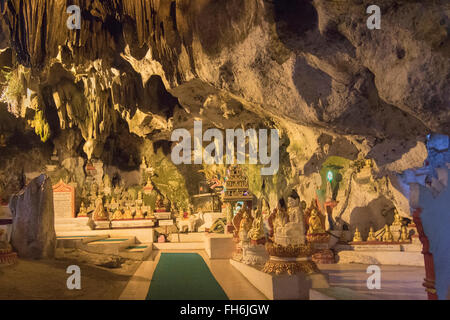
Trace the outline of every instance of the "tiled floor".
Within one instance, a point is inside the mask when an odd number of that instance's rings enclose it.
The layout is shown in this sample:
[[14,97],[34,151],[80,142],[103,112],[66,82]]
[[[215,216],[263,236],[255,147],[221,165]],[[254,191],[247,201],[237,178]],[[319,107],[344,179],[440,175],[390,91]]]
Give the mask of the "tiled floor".
[[351,289],[364,294],[373,295],[376,299],[397,300],[426,300],[427,296],[422,283],[425,276],[425,268],[420,267],[381,265],[381,289],[368,290],[367,285],[367,279],[371,274],[366,273],[368,265],[356,264],[331,264],[329,265],[318,265],[323,272],[328,274],[330,286],[342,287]]

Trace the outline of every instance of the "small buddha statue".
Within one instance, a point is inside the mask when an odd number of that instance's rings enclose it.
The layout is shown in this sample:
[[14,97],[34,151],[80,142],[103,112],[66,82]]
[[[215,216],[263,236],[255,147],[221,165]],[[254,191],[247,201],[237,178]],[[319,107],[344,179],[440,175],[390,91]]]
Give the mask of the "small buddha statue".
[[143,199],[143,195],[142,191],[139,191],[138,194],[137,200],[138,200],[142,201]]
[[103,205],[103,200],[101,196],[99,194],[97,198],[95,201],[95,209],[93,215],[93,219],[97,221],[105,220],[109,220],[108,219],[107,213]]
[[138,219],[144,219],[144,216],[143,211],[141,206],[138,206],[136,210],[135,217],[133,218]]
[[155,205],[155,210],[158,212],[165,212],[166,210],[164,201],[163,197],[164,198],[161,194],[158,194],[156,198]]
[[307,232],[308,235],[316,234],[325,233],[325,230],[322,224],[321,218],[320,217],[316,208],[313,208],[308,222],[309,228]]
[[148,168],[147,162],[145,156],[142,156],[141,164],[141,168],[145,168],[144,169]]
[[243,214],[242,221],[241,219],[239,230],[239,237],[241,241],[245,241],[248,240],[248,234],[252,226],[253,219],[252,219],[248,210],[245,210]]
[[261,212],[257,211],[255,214],[255,218],[253,221],[252,226],[248,233],[248,237],[252,240],[257,241],[265,238],[265,234],[263,226],[263,218]]
[[270,209],[268,204],[266,200],[264,198],[262,201],[262,207],[261,212],[264,220],[268,219],[271,213],[270,214]]
[[136,165],[136,163],[135,163],[133,155],[130,155],[128,163],[129,168],[130,167],[135,167]]
[[87,210],[84,204],[84,202],[81,202],[81,204],[79,212],[77,216],[78,217],[86,217],[87,215]]
[[400,239],[402,241],[408,241],[409,239],[408,230],[407,232],[407,227],[404,225],[403,225],[401,230],[401,234]]
[[399,213],[398,213],[397,209],[394,209],[394,223],[393,221],[392,226],[401,226],[402,224],[402,220],[403,220]]
[[368,236],[367,241],[376,241],[376,239],[373,227],[370,227],[369,233]]
[[241,223],[241,221],[243,218],[244,213],[244,209],[242,208],[240,208],[237,214],[236,213],[232,219],[232,224],[234,228],[234,237],[237,238],[238,238],[239,231]]
[[124,212],[122,218],[124,220],[132,220],[133,218],[133,214],[131,209],[128,205]]
[[5,147],[7,146],[6,141],[6,136],[3,134],[1,134],[0,137],[0,147]]
[[390,230],[390,228],[386,223],[385,227],[385,231],[382,237],[382,241],[385,242],[393,242],[394,240],[393,236]]
[[170,199],[169,201],[168,197],[164,197],[163,200],[163,205],[166,211],[169,212],[170,212],[171,204]]
[[358,227],[356,227],[353,239],[352,241],[355,242],[361,242],[363,241],[361,236],[361,232],[360,234]]
[[117,208],[111,217],[111,220],[122,220],[123,218],[122,219],[123,214],[121,210],[118,208]]
[[149,210],[146,215],[146,219],[149,220],[155,219],[155,217],[152,209],[150,207]]
[[278,228],[279,228],[284,226],[288,221],[289,218],[288,217],[286,209],[280,206],[279,205],[273,224],[273,228],[275,232]]

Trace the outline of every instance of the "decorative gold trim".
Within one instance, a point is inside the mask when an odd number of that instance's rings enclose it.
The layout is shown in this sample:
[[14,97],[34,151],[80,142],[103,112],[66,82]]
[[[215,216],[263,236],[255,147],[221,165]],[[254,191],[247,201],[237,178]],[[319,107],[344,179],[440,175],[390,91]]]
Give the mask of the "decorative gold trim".
[[296,258],[297,257],[307,257],[311,256],[315,249],[309,244],[302,245],[296,246],[289,245],[287,246],[283,246],[268,242],[270,243],[266,243],[266,249],[269,254],[269,256],[286,257]]
[[268,260],[262,270],[264,272],[270,274],[274,274],[279,275],[283,274],[294,275],[300,273],[310,274],[319,272],[319,270],[314,262],[310,261],[285,262],[280,261]]

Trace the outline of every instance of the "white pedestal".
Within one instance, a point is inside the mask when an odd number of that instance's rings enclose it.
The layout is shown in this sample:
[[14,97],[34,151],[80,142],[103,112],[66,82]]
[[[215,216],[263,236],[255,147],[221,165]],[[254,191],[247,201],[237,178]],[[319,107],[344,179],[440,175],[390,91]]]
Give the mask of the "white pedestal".
[[205,234],[205,250],[210,259],[231,259],[232,255],[235,248],[235,244],[233,240],[233,236],[230,234]]
[[145,228],[152,227],[155,225],[154,221],[150,220],[126,220],[120,221],[122,220],[118,220],[116,221],[112,221],[111,224],[112,229],[134,228]]
[[171,212],[155,212],[154,215],[158,220],[166,220],[171,219]]
[[111,227],[111,222],[109,221],[95,221],[95,229],[110,229]]
[[246,279],[266,296],[269,300],[308,300],[310,291],[313,286],[313,280],[311,276],[301,273],[292,276],[286,275],[273,275],[265,273],[251,266],[230,259],[231,265],[241,272]]

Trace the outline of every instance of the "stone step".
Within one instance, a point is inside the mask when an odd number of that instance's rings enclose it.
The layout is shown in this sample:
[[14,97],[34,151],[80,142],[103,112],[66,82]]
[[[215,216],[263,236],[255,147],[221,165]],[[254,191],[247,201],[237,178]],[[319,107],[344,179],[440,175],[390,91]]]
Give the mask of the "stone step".
[[205,233],[184,233],[176,234],[178,233],[173,233],[168,236],[168,238],[169,242],[174,243],[179,243],[177,242],[183,243],[204,242],[205,240]]
[[55,225],[55,231],[57,232],[76,231],[87,231],[92,230],[86,225],[87,226],[83,226],[72,224],[58,224],[60,225]]
[[73,235],[75,236],[58,236],[57,239],[57,248],[81,248],[82,244],[87,244],[91,242],[108,238],[108,236],[98,236],[94,235],[90,236],[77,236]]
[[137,244],[129,246],[120,251],[119,250],[119,255],[122,257],[129,259],[141,261],[147,260],[150,256],[152,252],[153,248],[152,243],[145,243],[141,244]]
[[174,242],[166,242],[164,243],[153,243],[153,249],[158,250],[201,250],[205,249],[205,247],[204,242],[182,242],[178,243]]
[[93,241],[82,245],[81,248],[83,250],[94,253],[108,254],[112,254],[119,255],[119,252],[132,245],[136,243],[135,237],[113,237],[115,238],[107,237],[109,238]]

